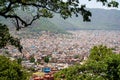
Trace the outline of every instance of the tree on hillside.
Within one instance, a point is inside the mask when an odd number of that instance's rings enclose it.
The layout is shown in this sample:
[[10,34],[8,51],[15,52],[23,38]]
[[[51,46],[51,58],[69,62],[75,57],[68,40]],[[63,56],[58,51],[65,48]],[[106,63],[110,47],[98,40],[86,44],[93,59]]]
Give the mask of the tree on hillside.
[[0,56],[0,80],[27,80],[28,75],[27,77],[28,73],[23,69],[22,68],[16,61],[11,61],[10,59],[5,57],[6,56]]
[[[52,18],[54,13],[56,13],[60,14],[61,17],[65,19],[72,16],[74,13],[76,16],[76,18],[79,14],[82,15],[83,19],[83,21],[90,21],[90,17],[92,16],[91,12],[86,9],[85,5],[80,5],[79,3],[81,2],[78,0],[0,0],[0,16],[1,16],[7,19],[7,18],[11,18],[15,20],[16,22],[16,26],[15,26],[17,30],[22,29],[20,28],[24,28],[32,24],[33,22],[41,17],[50,18]],[[23,19],[14,11],[18,10],[29,11],[31,13],[33,18],[28,22],[27,22]],[[106,0],[97,0],[95,1],[101,2],[104,4],[102,5],[107,5],[109,7],[118,7],[118,2],[111,0],[111,2],[109,2]],[[0,35],[0,39],[5,41],[6,39],[6,41],[4,44],[3,41],[0,41],[0,46],[1,46],[0,48],[5,46],[6,45],[8,44],[6,43],[12,43],[11,39],[10,41],[9,38],[10,37],[8,37],[4,39],[3,40],[3,36]],[[13,40],[13,42],[16,42],[16,44],[19,44],[19,41]],[[2,25],[4,24],[0,23],[0,27],[4,26]],[[16,47],[20,47],[21,46],[19,45],[17,46],[14,44]],[[1,30],[3,30],[2,27]],[[22,48],[18,48],[20,49]],[[2,44],[4,45],[1,45]]]
[[45,56],[44,58],[44,62],[48,63],[49,61],[49,56]]
[[35,62],[35,60],[34,56],[31,56],[30,58],[30,62],[33,63]]

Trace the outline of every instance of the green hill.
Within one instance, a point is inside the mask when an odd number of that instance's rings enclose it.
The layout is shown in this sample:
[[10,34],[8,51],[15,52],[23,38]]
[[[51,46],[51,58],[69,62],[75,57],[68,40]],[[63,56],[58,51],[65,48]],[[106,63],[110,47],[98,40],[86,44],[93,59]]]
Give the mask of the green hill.
[[51,22],[47,19],[45,18],[41,18],[41,19],[36,22],[35,22],[34,26],[31,27],[30,31],[35,32],[44,31],[48,31],[56,33],[66,33],[66,31],[60,27]]
[[60,17],[58,14],[54,15],[56,16],[48,21],[50,21],[55,24],[58,25],[62,25],[61,27],[67,30],[69,29],[70,30],[88,29],[98,29],[102,30],[100,29],[107,30],[119,30],[120,28],[120,23],[119,25],[120,21],[120,10],[116,10],[112,9],[111,10],[99,9],[87,9],[90,10],[92,13],[91,22],[83,22],[82,17],[80,16],[76,18],[74,15],[72,18],[69,18],[65,20],[61,18]]

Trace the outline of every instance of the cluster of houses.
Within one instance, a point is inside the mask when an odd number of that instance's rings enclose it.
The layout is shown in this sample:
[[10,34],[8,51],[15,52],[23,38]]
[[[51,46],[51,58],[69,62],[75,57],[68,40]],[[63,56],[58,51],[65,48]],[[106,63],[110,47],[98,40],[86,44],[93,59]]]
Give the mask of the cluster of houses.
[[[117,53],[120,53],[120,32],[118,31],[112,31],[94,30],[86,30],[88,31],[82,30],[84,31],[80,30],[82,31],[68,31],[73,34],[56,34],[48,32],[44,32],[37,38],[23,38],[21,41],[21,42],[23,46],[23,54],[19,53],[17,49],[10,47],[7,48],[11,57],[14,58],[18,58],[22,57],[24,59],[22,62],[22,64],[25,68],[34,69],[34,71],[45,72],[42,70],[46,67],[49,67],[51,71],[52,73],[52,70],[55,71],[57,71],[68,67],[75,64],[79,64],[82,60],[88,59],[87,58],[89,55],[90,50],[93,46],[98,45],[102,45],[100,44],[107,45],[105,46],[112,48],[116,48],[113,50]],[[52,76],[53,76],[54,71],[53,73],[49,74],[45,74],[44,77],[45,78],[45,76],[50,77],[47,79],[43,79],[43,76],[42,78],[39,76],[35,77],[34,75],[34,80],[54,80]],[[49,61],[47,64],[44,60],[44,59],[47,55],[49,57]],[[31,58],[35,59],[33,60],[35,61],[31,62]]]

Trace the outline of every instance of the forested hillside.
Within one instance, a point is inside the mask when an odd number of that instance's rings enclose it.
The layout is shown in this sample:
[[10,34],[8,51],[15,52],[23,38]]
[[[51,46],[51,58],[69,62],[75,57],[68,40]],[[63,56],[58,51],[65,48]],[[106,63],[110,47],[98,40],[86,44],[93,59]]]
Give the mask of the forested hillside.
[[115,30],[120,29],[120,23],[119,25],[120,21],[120,10],[116,10],[112,9],[111,10],[99,9],[87,9],[90,10],[92,13],[91,22],[83,22],[82,18],[80,15],[78,18],[74,16],[73,17],[66,20],[65,20],[61,18],[56,14],[55,18],[50,19],[51,22],[57,25],[64,25],[60,27],[64,27],[62,28],[72,30],[81,29],[101,29],[105,30],[103,29]]

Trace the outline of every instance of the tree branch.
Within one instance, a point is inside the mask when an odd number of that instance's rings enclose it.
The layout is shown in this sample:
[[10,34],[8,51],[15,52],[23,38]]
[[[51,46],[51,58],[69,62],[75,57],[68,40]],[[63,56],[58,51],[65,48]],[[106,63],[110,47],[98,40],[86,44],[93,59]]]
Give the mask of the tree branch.
[[8,6],[9,7],[5,7],[7,8],[3,10],[6,10],[2,13],[5,14],[11,10],[11,7],[13,3],[11,1]]

